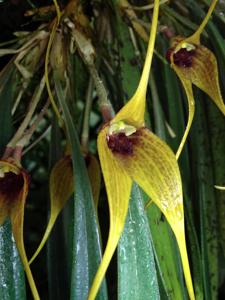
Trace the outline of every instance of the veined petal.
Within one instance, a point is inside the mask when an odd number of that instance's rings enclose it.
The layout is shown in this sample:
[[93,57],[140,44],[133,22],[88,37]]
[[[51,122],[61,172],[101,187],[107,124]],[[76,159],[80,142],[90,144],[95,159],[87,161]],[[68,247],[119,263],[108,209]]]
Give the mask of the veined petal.
[[44,246],[49,236],[57,218],[59,214],[72,194],[73,192],[73,174],[71,157],[68,155],[58,161],[53,168],[51,172],[50,179],[50,201],[51,205],[50,212],[50,216],[48,224],[41,242],[36,251],[29,262],[30,265],[40,252]]
[[91,288],[89,293],[88,300],[94,300],[96,296],[109,264],[115,250],[124,227],[126,217],[128,208],[132,182],[128,175],[124,171],[120,166],[115,159],[113,154],[109,148],[106,141],[108,130],[108,125],[100,131],[98,138],[98,149],[100,160],[102,170],[106,188],[108,198],[110,217],[110,227],[108,240],[101,264],[100,265],[95,277]]
[[143,190],[148,194],[151,199],[161,210],[167,219],[173,230],[177,240],[181,255],[184,270],[185,278],[190,298],[195,300],[188,259],[185,241],[184,224],[183,199],[182,194],[182,184],[179,170],[175,155],[167,145],[147,129],[145,128],[141,128],[132,135],[127,137],[126,143],[130,145],[129,152],[115,151],[120,148],[111,149],[115,152],[113,154],[119,164],[123,166],[129,176],[140,185]]
[[20,173],[20,169],[14,165],[6,161],[0,161],[0,226],[4,223],[5,219],[9,216],[10,209],[10,205],[12,204],[14,200],[14,196],[12,188],[10,185],[11,181],[12,181],[12,177],[16,177],[16,175]]
[[[180,78],[182,82],[188,80],[209,95],[217,106],[225,116],[225,105],[221,93],[219,83],[218,72],[218,68],[216,59],[214,55],[210,50],[205,47],[201,45],[193,45],[193,50],[186,50],[186,48],[182,48],[171,55],[171,63],[172,67]],[[183,43],[185,46],[185,40],[178,45]]]
[[11,219],[12,229],[13,234],[16,244],[19,253],[23,264],[32,293],[35,300],[40,300],[39,295],[30,269],[25,250],[24,245],[23,232],[24,214],[25,202],[28,194],[29,178],[28,174],[23,169],[18,167],[16,164],[6,161],[0,161],[1,176],[0,183],[0,196],[1,206],[4,202],[4,206],[3,208],[7,209],[7,213]]

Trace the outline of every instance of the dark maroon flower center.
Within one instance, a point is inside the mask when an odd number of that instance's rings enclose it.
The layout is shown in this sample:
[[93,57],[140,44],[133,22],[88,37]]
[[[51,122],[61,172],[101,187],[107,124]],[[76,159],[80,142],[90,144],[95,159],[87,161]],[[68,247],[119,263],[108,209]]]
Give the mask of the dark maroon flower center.
[[169,48],[166,53],[166,59],[170,64],[171,62],[171,55],[175,49],[173,48]]
[[107,142],[108,146],[112,151],[114,153],[118,153],[124,155],[129,155],[133,154],[133,146],[135,133],[129,136],[126,136],[125,133],[119,132],[121,133],[110,134],[112,135],[107,135]]
[[23,187],[24,183],[24,179],[22,174],[21,173],[17,175],[15,173],[11,172],[6,172],[3,178],[0,178],[0,193],[7,197],[11,199],[17,196],[17,195],[21,190]]
[[183,67],[187,68],[191,67],[193,62],[193,58],[195,54],[196,53],[194,49],[189,51],[185,48],[180,49],[180,50],[173,54],[174,48],[169,48],[166,54],[166,58],[170,63],[171,61],[171,55],[173,55],[173,60],[174,64],[178,66],[179,67]]

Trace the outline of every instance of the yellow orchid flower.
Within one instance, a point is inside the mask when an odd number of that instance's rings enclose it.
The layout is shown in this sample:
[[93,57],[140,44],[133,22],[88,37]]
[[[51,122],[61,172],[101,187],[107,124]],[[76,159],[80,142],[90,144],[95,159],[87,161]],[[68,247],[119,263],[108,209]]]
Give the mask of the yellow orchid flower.
[[8,159],[0,160],[0,226],[3,224],[7,217],[9,217],[11,221],[13,235],[16,243],[17,248],[21,258],[33,296],[35,300],[39,300],[40,298],[38,294],[32,274],[29,265],[24,246],[23,233],[24,214],[25,204],[28,192],[29,184],[30,179],[28,173],[20,165],[20,163],[11,158],[6,158]]
[[95,277],[91,288],[89,292],[88,300],[95,299],[104,276],[117,245],[125,224],[132,184],[133,181],[137,182],[142,189],[146,192],[151,199],[160,209],[167,219],[176,237],[180,251],[187,288],[189,293],[190,299],[195,299],[189,265],[186,247],[184,227],[184,218],[181,177],[175,155],[167,145],[145,127],[144,117],[146,97],[146,93],[154,46],[157,26],[159,7],[159,0],[155,0],[151,30],[148,48],[145,63],[139,85],[134,95],[130,100],[116,115],[113,119],[102,128],[99,134],[97,143],[100,161],[108,197],[110,216],[110,227],[108,240],[102,261]]
[[217,0],[213,0],[206,16],[197,31],[191,36],[187,38],[178,37],[174,39],[172,46],[167,53],[167,58],[170,62],[172,67],[181,81],[185,90],[187,96],[189,112],[188,121],[185,132],[176,155],[177,159],[179,158],[191,126],[193,120],[195,109],[195,104],[192,87],[192,83],[210,96],[221,112],[225,115],[225,104],[224,104],[220,89],[218,75],[218,68],[216,59],[213,53],[207,48],[200,44],[200,36],[206,25],[215,7]]

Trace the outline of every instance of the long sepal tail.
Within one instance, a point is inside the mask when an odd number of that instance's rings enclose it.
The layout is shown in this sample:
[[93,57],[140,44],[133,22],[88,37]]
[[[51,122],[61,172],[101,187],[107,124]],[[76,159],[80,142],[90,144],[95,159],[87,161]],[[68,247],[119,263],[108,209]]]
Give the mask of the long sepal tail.
[[193,121],[195,110],[195,102],[193,94],[192,85],[190,81],[184,80],[180,77],[180,78],[185,90],[188,102],[188,119],[184,134],[181,141],[177,151],[176,154],[176,159],[178,160],[185,144],[188,135]]
[[181,225],[175,225],[174,227],[173,225],[173,230],[174,234],[175,234],[179,249],[182,263],[185,280],[190,300],[195,300],[195,296],[193,287],[192,280],[189,263],[187,252],[185,236],[184,229],[185,228]]
[[42,239],[37,249],[32,257],[29,262],[30,265],[40,252],[44,246],[51,232],[57,218],[60,213],[73,192],[73,176],[71,156],[67,155],[58,161],[53,168],[51,172],[50,179],[50,195],[51,207],[50,216],[47,227],[44,234]]
[[148,84],[148,80],[151,67],[152,60],[154,48],[157,29],[158,18],[159,10],[159,0],[154,0],[154,7],[151,28],[150,35],[147,52],[145,61],[140,81],[137,89],[135,93],[128,103],[118,112],[112,121],[114,123],[122,120],[123,121],[128,123],[138,128],[144,126],[144,119],[146,100],[146,93]]
[[110,226],[109,235],[105,251],[103,255],[103,258],[97,272],[88,296],[88,300],[94,300],[96,296],[112,257],[114,253],[125,224],[125,221],[128,209],[130,195],[132,182],[131,180],[117,162],[114,158],[113,154],[110,150],[107,145],[106,138],[108,130],[107,126],[100,131],[98,138],[98,149],[101,166],[105,183],[108,198],[110,217]]
[[35,300],[39,300],[40,298],[34,281],[33,276],[31,272],[26,254],[24,244],[23,232],[24,216],[25,201],[27,197],[28,191],[28,181],[29,183],[28,175],[24,172],[22,172],[24,183],[23,182],[23,187],[14,203],[14,204],[10,211],[10,215],[13,235],[16,243],[16,245],[22,261],[32,293]]
[[200,36],[208,22],[211,16],[218,1],[219,0],[212,0],[211,4],[205,17],[199,27],[194,34],[184,40],[187,42],[188,42],[196,44],[200,44]]

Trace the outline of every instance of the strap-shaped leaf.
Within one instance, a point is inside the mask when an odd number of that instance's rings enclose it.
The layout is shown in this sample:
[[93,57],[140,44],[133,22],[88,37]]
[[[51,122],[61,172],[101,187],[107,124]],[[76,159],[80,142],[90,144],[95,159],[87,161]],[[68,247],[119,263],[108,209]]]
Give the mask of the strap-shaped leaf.
[[[98,230],[98,224],[96,218],[96,213],[89,180],[84,160],[82,155],[78,138],[75,127],[66,102],[66,98],[63,92],[61,84],[57,75],[57,73],[54,73],[55,84],[57,96],[63,112],[69,141],[71,145],[72,154],[71,152],[74,174],[74,226],[73,255],[73,260],[71,280],[71,293],[70,295],[71,299],[75,299],[86,300],[89,289],[101,259],[101,255],[100,238]],[[104,280],[98,294],[99,299],[107,299],[107,294],[105,282]],[[97,295],[98,290],[96,292]]]
[[118,247],[118,299],[122,300],[159,299],[159,292],[156,269],[154,258],[153,249],[151,243],[151,235],[148,223],[148,220],[145,213],[141,191],[135,183],[132,189],[130,203],[125,226]]
[[99,163],[97,159],[92,155],[88,155],[86,162],[88,174],[92,190],[93,198],[96,209],[97,212],[99,198],[101,183],[101,172]]

